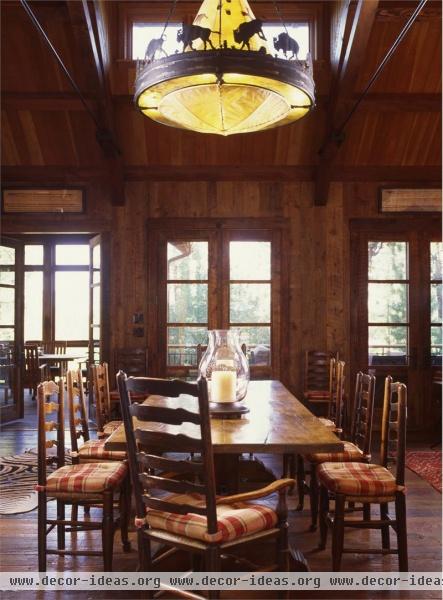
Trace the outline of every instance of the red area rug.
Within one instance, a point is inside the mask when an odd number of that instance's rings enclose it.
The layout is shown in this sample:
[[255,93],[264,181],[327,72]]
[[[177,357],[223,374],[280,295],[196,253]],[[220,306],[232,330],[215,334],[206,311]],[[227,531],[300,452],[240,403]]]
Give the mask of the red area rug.
[[441,493],[442,493],[442,451],[433,451],[406,451],[406,466],[426,481]]

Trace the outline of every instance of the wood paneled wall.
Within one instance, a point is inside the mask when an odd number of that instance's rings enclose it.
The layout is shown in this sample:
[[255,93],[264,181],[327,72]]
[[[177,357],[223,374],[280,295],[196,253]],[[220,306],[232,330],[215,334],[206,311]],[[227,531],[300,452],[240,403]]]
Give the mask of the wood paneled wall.
[[354,218],[385,218],[378,210],[378,189],[384,183],[332,183],[327,207],[312,206],[313,184],[309,182],[144,182],[126,182],[126,202],[124,206],[111,208],[107,198],[105,184],[96,182],[87,186],[88,211],[85,215],[71,216],[49,221],[47,216],[30,219],[24,217],[4,218],[2,232],[75,231],[111,231],[111,283],[110,322],[111,348],[127,346],[144,348],[147,339],[132,336],[132,315],[136,312],[143,312],[147,321],[147,243],[146,223],[149,218],[170,217],[286,217],[289,221],[289,254],[282,259],[288,261],[290,310],[289,316],[290,372],[281,376],[296,394],[302,392],[302,359],[304,350],[312,348],[338,350],[348,362],[350,355],[350,299],[351,295],[350,266],[350,220]]

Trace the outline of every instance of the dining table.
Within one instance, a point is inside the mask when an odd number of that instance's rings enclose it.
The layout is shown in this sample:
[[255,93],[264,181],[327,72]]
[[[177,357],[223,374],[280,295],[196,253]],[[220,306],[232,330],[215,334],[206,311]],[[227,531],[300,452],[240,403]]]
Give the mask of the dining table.
[[[278,380],[250,381],[246,396],[242,402],[250,411],[237,418],[211,417],[211,433],[217,479],[223,482],[230,492],[235,492],[239,481],[240,458],[244,453],[273,455],[300,454],[319,452],[338,452],[343,450],[343,442],[315,416]],[[126,435],[122,424],[105,440],[105,449],[112,451],[124,451],[126,447]],[[177,399],[154,396],[145,399],[143,403],[158,406],[177,406]],[[177,426],[138,422],[135,418],[135,426],[142,429],[144,427],[154,430],[158,428],[165,432],[176,433]],[[195,410],[195,399],[181,395],[179,400],[184,409]],[[188,423],[181,431],[195,437],[194,425]]]
[[48,366],[55,365],[60,365],[60,376],[63,377],[65,376],[67,370],[67,366],[69,362],[83,360],[83,361],[87,360],[87,356],[84,351],[82,352],[73,350],[75,351],[68,351],[70,352],[60,354],[52,353],[43,353],[38,356],[40,365],[44,364]]

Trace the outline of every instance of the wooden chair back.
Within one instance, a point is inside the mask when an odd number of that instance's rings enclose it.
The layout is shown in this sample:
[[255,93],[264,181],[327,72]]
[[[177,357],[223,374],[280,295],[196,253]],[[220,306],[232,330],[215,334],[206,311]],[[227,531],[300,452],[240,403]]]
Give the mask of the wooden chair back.
[[67,342],[65,341],[59,341],[51,340],[43,343],[43,346],[45,353],[52,354],[65,354],[67,350]]
[[[202,358],[207,349],[207,345],[197,344],[196,351],[197,355],[196,353],[197,359],[196,357],[197,362],[197,366],[199,366]],[[245,356],[247,356],[247,347],[245,343],[244,342],[241,346],[242,351]]]
[[331,379],[331,359],[338,360],[338,352],[328,352],[316,350],[305,351],[304,368],[304,391],[324,391],[330,389]]
[[93,390],[93,395],[95,403],[97,430],[97,435],[100,437],[103,433],[103,429],[105,424],[110,421],[111,409],[110,401],[109,384],[108,364],[106,363],[91,365],[91,371]]
[[82,373],[80,369],[76,370],[69,370],[66,375],[66,383],[68,403],[68,407],[70,431],[71,447],[73,453],[79,452],[78,439],[82,437],[84,443],[90,439],[84,390],[83,386]]
[[375,376],[358,372],[356,378],[351,430],[351,441],[359,447],[365,455],[370,455],[372,431],[375,390],[375,384],[376,380]]
[[345,379],[344,374],[345,362],[331,358],[330,361],[330,399],[328,411],[328,418],[334,421],[337,429],[341,429],[342,427],[344,407],[344,385]]
[[66,354],[67,348],[67,342],[65,341],[55,341],[54,344],[54,354]]
[[406,429],[407,413],[407,389],[405,384],[397,382],[393,383],[391,376],[386,376],[385,383],[382,422],[380,458],[381,457],[381,465],[387,468],[390,462],[396,462],[396,481],[397,485],[404,486],[405,476]]
[[39,357],[39,348],[37,344],[26,343],[24,346],[24,386],[31,385],[36,382],[39,382],[40,378]]
[[[200,379],[195,383],[173,380],[128,377],[122,372],[118,372],[117,379],[127,443],[127,449],[131,474],[136,501],[137,517],[143,519],[147,508],[178,514],[196,513],[207,517],[208,534],[217,533],[215,481],[207,386],[206,379]],[[130,393],[139,393],[177,398],[183,394],[190,396],[194,399],[186,399],[195,410],[188,410],[188,403],[185,408],[182,401],[167,400],[164,407],[130,402]],[[185,494],[199,493],[206,498],[206,507],[201,507],[168,502],[153,494],[155,491]],[[194,452],[202,455],[199,462],[162,457],[164,451],[173,452]],[[182,482],[161,474],[166,472],[183,473],[191,473],[199,477],[205,483]],[[178,433],[166,432],[162,430],[165,425],[176,425],[181,426]],[[133,417],[145,423],[144,429],[134,428]]]
[[[58,468],[64,466],[65,460],[64,437],[64,394],[63,383],[59,386],[53,381],[46,381],[39,384],[37,388],[38,437],[38,484],[42,486],[46,485],[47,471],[47,464],[56,463]],[[48,450],[54,446],[58,447],[56,455],[49,455]],[[50,415],[52,415],[51,419],[46,418]]]
[[116,348],[114,355],[114,373],[120,371],[120,370],[131,376],[146,376],[148,372],[147,348]]

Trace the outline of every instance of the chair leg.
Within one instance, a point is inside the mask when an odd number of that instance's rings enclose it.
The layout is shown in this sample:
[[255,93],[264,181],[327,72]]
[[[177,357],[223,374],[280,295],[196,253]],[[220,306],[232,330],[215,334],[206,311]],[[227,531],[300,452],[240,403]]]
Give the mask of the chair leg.
[[[221,562],[220,551],[218,546],[209,546],[205,552],[205,568],[207,572],[217,572],[221,570]],[[208,598],[211,600],[217,600],[220,595],[218,589],[210,589],[208,593]]]
[[296,482],[297,480],[298,499],[299,501],[296,510],[299,511],[303,510],[304,506],[305,481],[304,459],[302,455],[297,455],[296,460],[297,465]]
[[396,531],[397,533],[397,538],[399,561],[399,570],[402,572],[408,572],[408,560],[407,537],[407,530],[406,507],[405,495],[397,491],[396,496],[395,504],[397,527]]
[[332,571],[339,571],[341,566],[341,561],[343,549],[344,535],[344,520],[345,500],[345,496],[341,494],[337,494],[335,500],[335,508],[333,529],[332,538]]
[[38,558],[39,572],[46,572],[47,553],[46,555],[47,547],[46,525],[47,515],[47,500],[45,492],[39,492],[38,495]]
[[[57,549],[61,550],[65,549],[65,525],[57,525]],[[65,504],[62,500],[57,500],[57,520],[65,520]]]
[[320,530],[320,540],[319,549],[325,549],[326,547],[328,531],[327,518],[329,510],[329,492],[324,486],[320,486],[320,516],[319,520]]
[[130,487],[130,481],[129,477],[126,477],[124,482],[123,482],[119,500],[120,508],[120,528],[122,544],[124,552],[130,552],[131,548],[128,536],[128,530],[130,514],[130,500],[131,496]]
[[89,516],[90,514],[90,507],[89,505],[85,505],[83,508],[84,514],[85,516]]
[[371,519],[371,506],[369,503],[365,503],[364,505],[363,503],[363,519],[366,521],[370,521]]
[[71,509],[71,520],[74,521],[78,521],[78,504],[72,504]]
[[144,530],[140,527],[137,531],[138,553],[139,560],[139,564],[137,570],[139,572],[149,572],[152,570],[151,551],[150,541],[148,537],[144,534]]
[[[282,478],[295,478],[295,454],[283,454],[283,471]],[[292,495],[294,491],[294,486],[291,486],[288,490],[288,495]]]
[[104,571],[112,571],[113,547],[114,528],[113,513],[113,491],[105,491],[103,494],[103,507],[102,530],[102,539],[103,553]]
[[380,503],[380,516],[382,521],[387,521],[387,525],[383,526],[381,530],[382,544],[382,549],[390,549],[390,526],[388,521],[389,513],[388,507],[388,503]]
[[317,476],[317,469],[315,463],[310,463],[310,470],[311,473],[310,478],[310,488],[309,486],[310,498],[311,522],[310,531],[315,531],[317,528],[318,517],[319,497],[319,486]]
[[278,571],[283,572],[289,571],[289,555],[288,532],[288,524],[287,522],[281,525],[280,532],[277,539],[277,557]]

